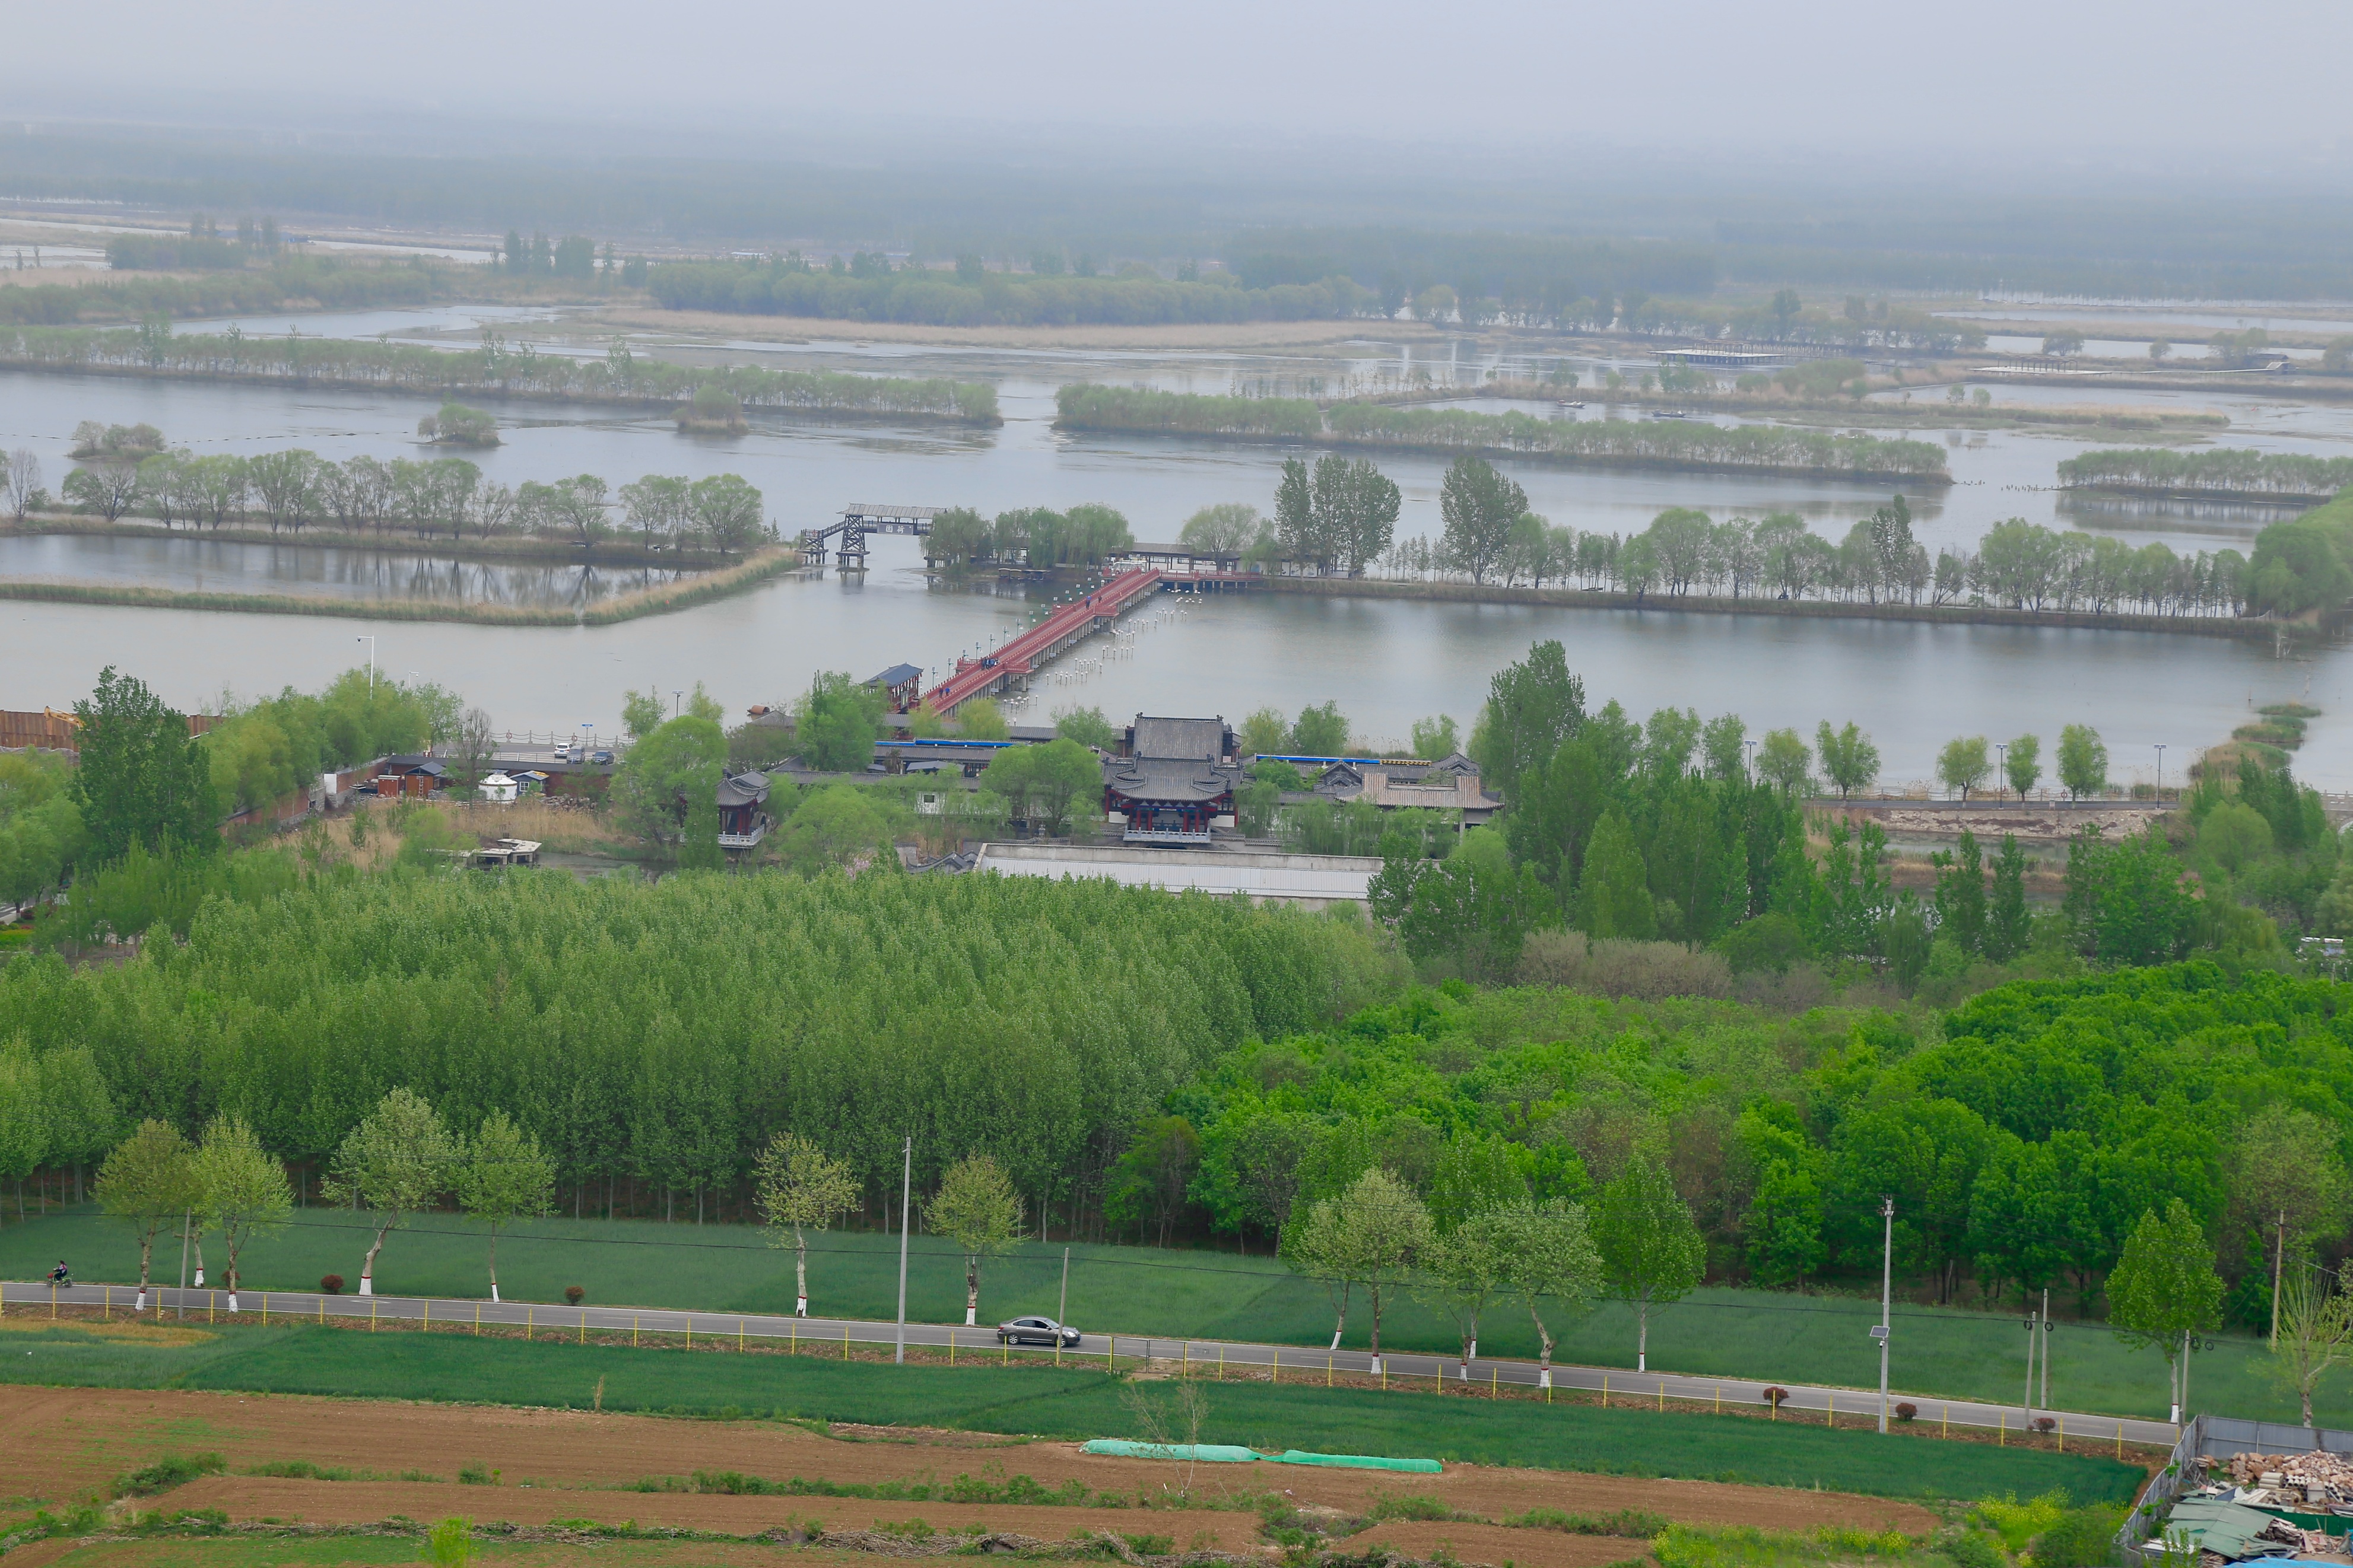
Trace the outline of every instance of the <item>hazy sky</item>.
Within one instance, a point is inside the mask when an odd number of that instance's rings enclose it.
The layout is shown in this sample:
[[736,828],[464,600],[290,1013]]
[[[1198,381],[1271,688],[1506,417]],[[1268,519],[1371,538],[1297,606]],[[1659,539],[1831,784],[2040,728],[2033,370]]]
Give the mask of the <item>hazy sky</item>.
[[779,134],[818,122],[872,130],[937,119],[1009,127],[1191,133],[1223,142],[1264,130],[1299,136],[1718,150],[1734,158],[1802,146],[1874,162],[1906,153],[2032,153],[2054,164],[2259,154],[2271,174],[2324,173],[2353,153],[2341,73],[2353,50],[2353,8],[2334,0],[2243,0],[2226,7],[2173,0],[1992,0],[1926,5],[1869,0],[1683,0],[1670,4],[1218,0],[1152,7],[1073,0],[703,0],[669,5],[604,0],[95,0],[37,6],[8,6],[12,90],[97,114],[309,119],[355,109],[728,128]]

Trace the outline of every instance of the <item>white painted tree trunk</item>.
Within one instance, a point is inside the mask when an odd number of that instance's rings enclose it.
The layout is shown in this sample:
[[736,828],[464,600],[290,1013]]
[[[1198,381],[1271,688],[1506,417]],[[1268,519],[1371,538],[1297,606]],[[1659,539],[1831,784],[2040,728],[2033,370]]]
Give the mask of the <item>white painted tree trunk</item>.
[[234,1314],[239,1310],[237,1291],[231,1290],[227,1297],[227,1308]]

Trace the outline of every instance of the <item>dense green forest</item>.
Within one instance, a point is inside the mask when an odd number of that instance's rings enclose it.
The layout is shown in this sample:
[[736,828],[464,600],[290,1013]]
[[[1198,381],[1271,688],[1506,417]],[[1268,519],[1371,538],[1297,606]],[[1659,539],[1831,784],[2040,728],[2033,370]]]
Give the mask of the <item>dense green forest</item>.
[[[27,755],[0,771],[0,842],[77,834],[84,872],[41,946],[0,966],[0,1181],[88,1166],[142,1117],[195,1131],[234,1111],[304,1185],[391,1089],[414,1089],[461,1131],[501,1110],[546,1149],[565,1211],[743,1217],[754,1159],[777,1131],[800,1132],[846,1164],[868,1211],[886,1199],[907,1129],[926,1188],[967,1154],[1000,1161],[1035,1226],[1097,1238],[1222,1231],[1264,1245],[1378,1168],[1446,1226],[1516,1199],[1580,1201],[1651,1165],[1669,1173],[1718,1280],[1809,1286],[1867,1269],[1873,1194],[1896,1193],[1906,1274],[1947,1301],[2061,1285],[2088,1310],[2143,1215],[2179,1200],[2220,1253],[2242,1321],[2268,1311],[2266,1254],[2331,1260],[2348,1225],[2343,1142],[2353,1123],[2352,989],[2304,969],[2280,932],[2353,929],[2353,879],[2317,799],[2282,766],[2211,770],[2157,830],[2072,845],[2057,904],[2029,899],[2025,851],[1962,840],[1936,857],[1928,896],[1895,889],[1879,828],[1807,817],[1816,766],[1839,793],[1869,787],[1878,757],[1855,726],[1766,734],[1752,766],[1741,721],[1665,708],[1637,724],[1612,701],[1592,710],[1556,643],[1498,672],[1466,744],[1512,809],[1479,830],[1349,807],[1322,823],[1323,847],[1380,856],[1368,919],[1089,884],[902,872],[870,849],[884,819],[852,784],[808,792],[779,837],[839,841],[775,871],[577,881],[565,873],[451,871],[435,811],[364,813],[350,827],[409,839],[375,871],[316,831],[288,846],[224,851],[212,829],[218,791],[276,768],[311,769],[470,730],[454,696],[347,677],[322,693],[245,705],[205,737],[111,672],[84,711],[83,770]],[[617,820],[672,822],[672,774],[701,795],[727,743],[701,695],[691,714],[631,698],[639,740],[614,788]],[[1331,709],[1245,721],[1295,743],[1345,743],[1346,720]],[[2071,725],[2055,759],[2071,791],[2105,784],[2097,732]],[[74,963],[108,929],[146,936],[121,962]],[[2003,781],[2024,791],[2040,765],[2021,736]],[[1265,763],[1246,805],[1299,781]],[[1432,721],[1425,751],[1451,748],[1452,724]],[[2282,1158],[2306,1184],[2283,1196]]]
[[993,424],[998,421],[995,387],[982,384],[814,371],[781,371],[745,365],[687,366],[638,356],[618,337],[601,359],[540,353],[528,342],[512,344],[487,331],[480,348],[453,351],[410,343],[301,337],[248,338],[240,334],[174,334],[167,319],[152,318],[135,328],[104,330],[28,327],[0,331],[0,365],[61,372],[100,367],[170,376],[275,379],[308,384],[391,388],[438,396],[463,395],[685,403],[706,392],[731,397],[743,406],[840,413],[922,415]]
[[1701,422],[1540,419],[1516,411],[1500,415],[1348,402],[1323,407],[1303,400],[1259,399],[1181,394],[1081,383],[1064,385],[1057,394],[1058,425],[1068,429],[1228,434],[1406,449],[1510,453],[1577,461],[1746,472],[1790,472],[1947,483],[1944,448],[1928,442],[1761,425],[1725,427]]

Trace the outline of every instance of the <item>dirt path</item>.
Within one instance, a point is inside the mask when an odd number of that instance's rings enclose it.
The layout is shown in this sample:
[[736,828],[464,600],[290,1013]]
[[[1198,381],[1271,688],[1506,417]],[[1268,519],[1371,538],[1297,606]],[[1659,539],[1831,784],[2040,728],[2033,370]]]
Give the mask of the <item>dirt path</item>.
[[[57,1499],[87,1494],[164,1453],[220,1452],[232,1472],[171,1493],[174,1506],[220,1506],[237,1517],[291,1517],[364,1522],[398,1511],[421,1518],[456,1511],[534,1523],[565,1516],[681,1524],[746,1533],[789,1515],[850,1528],[921,1517],[937,1528],[975,1519],[1034,1521],[993,1526],[1057,1538],[1116,1521],[1187,1542],[1196,1530],[1232,1528],[1255,1540],[1255,1518],[1198,1510],[1173,1515],[1132,1511],[622,1490],[647,1478],[690,1478],[696,1469],[733,1471],[768,1480],[950,1483],[962,1474],[995,1482],[1023,1474],[1051,1489],[1074,1479],[1096,1493],[1156,1496],[1183,1483],[1177,1465],[1083,1454],[1075,1444],[1045,1441],[975,1447],[966,1434],[849,1441],[788,1426],[555,1411],[202,1393],[0,1386],[0,1430],[42,1433],[42,1442],[0,1445],[0,1495]],[[1640,1508],[1678,1521],[1796,1530],[1828,1525],[1925,1531],[1936,1522],[1926,1509],[1888,1500],[1690,1480],[1659,1480],[1457,1465],[1434,1477],[1255,1466],[1202,1466],[1193,1475],[1195,1491],[1217,1496],[1281,1491],[1295,1501],[1361,1514],[1381,1495],[1430,1496],[1455,1510],[1493,1519],[1543,1507],[1586,1514]],[[233,1473],[291,1460],[390,1478],[418,1471],[433,1480],[295,1481]],[[459,1468],[499,1471],[499,1488],[455,1485]],[[1562,1557],[1559,1568],[1618,1560]]]

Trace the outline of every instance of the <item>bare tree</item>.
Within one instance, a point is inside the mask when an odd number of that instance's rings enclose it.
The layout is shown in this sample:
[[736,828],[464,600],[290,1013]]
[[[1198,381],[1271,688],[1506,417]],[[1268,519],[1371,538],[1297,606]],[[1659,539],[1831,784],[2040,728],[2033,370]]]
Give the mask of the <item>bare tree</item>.
[[31,510],[32,499],[41,489],[41,469],[38,457],[30,449],[19,447],[8,452],[5,462],[6,501],[14,517],[20,522],[26,519]]
[[495,737],[491,720],[485,710],[476,706],[465,711],[459,724],[457,753],[461,784],[470,792],[478,786],[495,752]]

